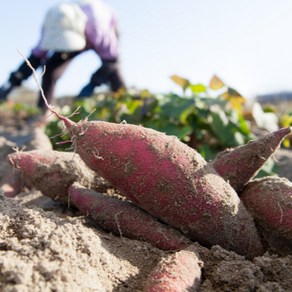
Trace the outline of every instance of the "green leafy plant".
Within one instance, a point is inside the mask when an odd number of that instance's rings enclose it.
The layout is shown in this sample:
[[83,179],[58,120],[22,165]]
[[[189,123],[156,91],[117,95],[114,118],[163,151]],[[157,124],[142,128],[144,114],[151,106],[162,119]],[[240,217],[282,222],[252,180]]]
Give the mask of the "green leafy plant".
[[[61,109],[62,114],[71,115],[76,109],[78,113],[72,119],[76,121],[86,117],[90,120],[101,120],[113,122],[118,122],[126,121],[127,123],[138,124],[164,132],[169,135],[174,135],[192,147],[196,149],[208,160],[214,157],[217,152],[227,147],[231,147],[241,145],[245,143],[253,137],[248,122],[244,117],[242,108],[245,100],[237,91],[225,85],[218,77],[214,76],[211,80],[208,86],[199,83],[195,85],[188,80],[178,76],[171,76],[172,80],[182,88],[182,94],[171,93],[167,94],[153,94],[146,90],[138,92],[132,91],[122,91],[116,94],[100,94],[90,99],[79,101],[74,101],[72,109],[65,108],[67,112]],[[47,126],[47,132],[50,136],[54,136],[58,127],[56,120]]]
[[0,104],[0,110],[1,114],[10,113],[28,118],[36,115],[39,114],[39,111],[37,107],[32,105],[20,102],[5,102]]

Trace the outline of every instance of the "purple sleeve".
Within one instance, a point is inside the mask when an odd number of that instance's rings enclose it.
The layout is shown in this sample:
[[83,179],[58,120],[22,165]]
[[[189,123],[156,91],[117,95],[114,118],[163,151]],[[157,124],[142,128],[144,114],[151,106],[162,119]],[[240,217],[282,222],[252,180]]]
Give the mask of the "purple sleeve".
[[81,8],[88,18],[85,32],[86,36],[87,45],[87,49],[92,49],[99,55],[101,59],[106,60],[113,60],[118,58],[119,50],[118,45],[117,21],[115,13],[106,5],[100,5],[96,7],[92,4],[81,5]]
[[39,41],[35,47],[33,48],[31,52],[32,54],[33,55],[40,58],[45,58],[47,54],[47,51],[42,50],[40,47],[41,41],[42,41],[43,33],[43,28],[41,31],[41,36]]

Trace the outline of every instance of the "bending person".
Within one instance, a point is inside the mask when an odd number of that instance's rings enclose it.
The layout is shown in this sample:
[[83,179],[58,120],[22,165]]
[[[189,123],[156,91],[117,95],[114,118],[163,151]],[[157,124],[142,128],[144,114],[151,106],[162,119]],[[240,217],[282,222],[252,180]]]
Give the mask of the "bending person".
[[[42,65],[46,65],[46,71],[42,78],[42,88],[49,104],[53,102],[55,87],[57,82],[62,76],[73,58],[88,50],[92,50],[101,58],[101,66],[91,77],[87,85],[84,86],[76,98],[88,97],[93,95],[95,87],[106,83],[112,91],[116,91],[120,88],[125,87],[125,83],[120,70],[119,57],[119,45],[117,21],[116,16],[110,7],[100,0],[86,0],[72,3],[65,2],[51,8],[46,15],[42,28],[41,38],[38,44],[33,48],[28,60],[35,69]],[[23,81],[29,78],[33,73],[24,60],[17,70],[11,73],[9,79],[0,89],[0,100],[6,100],[8,95],[13,88],[21,85]],[[41,95],[39,95],[38,106],[41,110],[46,111],[45,105]]]

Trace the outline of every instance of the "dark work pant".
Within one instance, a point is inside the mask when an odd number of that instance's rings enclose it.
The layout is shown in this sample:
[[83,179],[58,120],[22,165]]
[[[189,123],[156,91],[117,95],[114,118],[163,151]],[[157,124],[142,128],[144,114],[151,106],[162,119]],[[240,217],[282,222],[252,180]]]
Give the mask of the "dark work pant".
[[[47,59],[45,72],[42,79],[42,86],[43,92],[49,104],[53,101],[56,84],[58,80],[61,77],[73,58],[80,54],[83,51],[76,51],[78,52],[66,53],[54,53],[51,57]],[[38,103],[38,107],[42,109],[42,110],[46,110],[46,106],[40,92]]]
[[108,84],[110,87],[112,91],[116,91],[120,88],[125,86],[124,78],[123,77],[121,73],[120,66],[118,60],[102,60],[102,65],[92,76],[90,81],[93,85],[98,86],[102,84]]
[[[74,57],[75,57],[84,51],[76,51],[78,52],[66,53],[54,53],[46,62],[46,70],[43,76],[42,82],[42,86],[43,92],[49,104],[53,101],[56,84]],[[93,85],[98,86],[102,84],[109,84],[111,90],[116,91],[121,87],[125,87],[125,83],[122,75],[120,71],[119,62],[116,60],[102,60],[102,65],[92,76],[90,81]],[[38,105],[41,109],[46,110],[45,103],[40,93]]]

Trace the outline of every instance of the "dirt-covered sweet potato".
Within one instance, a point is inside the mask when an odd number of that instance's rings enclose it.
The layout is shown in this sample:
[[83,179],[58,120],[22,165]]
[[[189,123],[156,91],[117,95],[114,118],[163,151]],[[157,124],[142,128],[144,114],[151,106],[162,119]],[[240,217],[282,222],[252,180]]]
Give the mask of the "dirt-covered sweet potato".
[[265,163],[279,147],[282,141],[287,135],[291,134],[291,127],[283,128],[238,147],[228,149],[218,154],[216,158],[211,163],[218,173],[238,192],[242,190],[245,184],[255,176]]
[[14,171],[8,159],[7,160],[8,154],[9,154],[13,153],[18,146],[16,143],[6,139],[5,137],[0,137],[0,187],[2,190],[5,196],[9,197],[13,197],[19,193],[20,193],[22,188],[21,184],[20,175]]
[[192,242],[184,236],[178,231],[158,221],[149,214],[132,203],[127,201],[123,201],[115,197],[111,197],[86,188],[75,182],[69,189],[70,202],[80,210],[83,214],[92,218],[97,225],[119,236],[134,239],[141,240],[148,242],[157,247],[164,250],[174,250],[181,249]]
[[107,180],[126,197],[155,217],[180,230],[191,239],[199,242],[206,246],[220,245],[226,249],[235,251],[240,254],[252,257],[262,253],[263,249],[252,218],[232,188],[203,158],[200,154],[180,141],[175,136],[169,136],[157,131],[139,126],[126,124],[118,124],[98,121],[92,122],[84,121],[75,123],[64,117],[58,117],[63,120],[75,146],[75,150],[89,167]]
[[263,235],[270,246],[279,250],[280,249],[292,252],[292,183],[288,179],[275,176],[270,176],[252,181],[248,183],[241,194],[241,199],[253,216]]
[[162,259],[154,269],[149,275],[146,282],[143,292],[172,292],[199,291],[199,289],[201,278],[201,269],[203,265],[202,261],[200,261],[198,254],[194,246],[190,246],[187,248],[169,255]]
[[32,186],[41,191],[44,195],[61,202],[68,203],[68,188],[72,183],[77,182],[101,192],[106,191],[109,185],[106,181],[97,175],[86,166],[82,159],[80,159],[79,155],[71,152],[62,152],[51,150],[31,150],[33,151],[21,152],[16,152],[8,156],[10,161],[16,169],[21,170],[25,185]]

